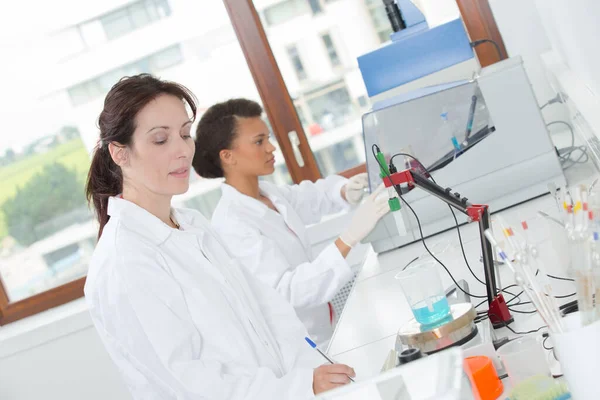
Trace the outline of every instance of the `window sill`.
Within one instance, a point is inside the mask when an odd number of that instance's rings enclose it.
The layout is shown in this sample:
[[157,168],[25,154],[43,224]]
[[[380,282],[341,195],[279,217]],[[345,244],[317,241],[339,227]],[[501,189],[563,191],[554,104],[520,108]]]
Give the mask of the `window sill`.
[[80,298],[75,300],[1,327],[0,328],[0,359],[16,354],[41,345],[72,333],[86,328],[92,326],[92,322],[84,298]]

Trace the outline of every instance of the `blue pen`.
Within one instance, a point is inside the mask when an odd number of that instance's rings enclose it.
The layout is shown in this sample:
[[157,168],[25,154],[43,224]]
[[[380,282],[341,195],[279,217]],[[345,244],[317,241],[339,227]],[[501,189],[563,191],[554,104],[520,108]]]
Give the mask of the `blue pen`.
[[[320,350],[317,346],[310,338],[306,337],[305,338],[306,342],[314,349],[318,351],[330,364],[336,364],[333,360],[328,357],[325,353]],[[351,377],[348,377],[353,383],[354,381]]]

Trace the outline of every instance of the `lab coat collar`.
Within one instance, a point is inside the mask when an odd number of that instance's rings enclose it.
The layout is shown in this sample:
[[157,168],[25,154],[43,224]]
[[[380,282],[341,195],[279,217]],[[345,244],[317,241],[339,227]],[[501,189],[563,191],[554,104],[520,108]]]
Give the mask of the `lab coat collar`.
[[[131,202],[119,197],[110,197],[108,204],[108,214],[111,218],[117,218],[124,226],[146,238],[156,245],[159,245],[166,241],[174,230],[151,213]],[[181,222],[191,225],[190,216],[175,210],[174,216],[181,225]]]
[[226,199],[231,202],[238,202],[243,204],[244,209],[254,217],[271,219],[272,221],[276,221],[281,217],[290,230],[301,240],[306,248],[308,242],[305,233],[305,226],[296,214],[288,209],[289,203],[283,199],[276,186],[264,181],[259,181],[259,186],[260,192],[268,198],[274,204],[278,211],[278,215],[266,205],[260,201],[242,193],[232,186],[225,183],[222,186],[222,199]]
[[237,189],[230,185],[223,183],[222,186],[222,197],[225,199],[229,199],[236,202],[242,202],[247,211],[251,211],[255,215],[262,217],[267,213],[268,207],[260,201],[241,193]]

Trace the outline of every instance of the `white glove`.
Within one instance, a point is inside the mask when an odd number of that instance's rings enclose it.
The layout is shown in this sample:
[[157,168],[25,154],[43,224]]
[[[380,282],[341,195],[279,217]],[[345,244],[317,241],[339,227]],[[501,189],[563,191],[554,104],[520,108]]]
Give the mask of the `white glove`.
[[350,178],[349,180],[343,188],[344,193],[346,201],[351,205],[355,205],[359,204],[363,197],[365,193],[364,189],[368,187],[369,184],[368,179],[368,173],[360,173]]
[[387,196],[380,196],[385,189],[382,183],[372,194],[367,197],[363,204],[360,205],[355,212],[349,227],[345,232],[340,235],[340,239],[349,247],[353,247],[368,235],[372,231],[379,220],[390,211]]

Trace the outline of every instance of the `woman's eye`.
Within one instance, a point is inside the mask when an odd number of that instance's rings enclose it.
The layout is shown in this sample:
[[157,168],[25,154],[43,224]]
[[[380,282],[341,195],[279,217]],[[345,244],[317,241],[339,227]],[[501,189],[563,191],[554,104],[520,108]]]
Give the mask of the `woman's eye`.
[[184,134],[183,133],[182,138],[186,139],[190,139],[192,136],[188,133],[189,134]]
[[263,139],[261,139],[256,142],[257,145],[261,145],[263,143]]

